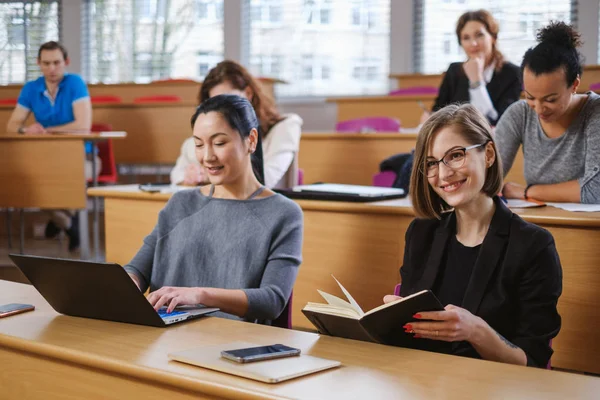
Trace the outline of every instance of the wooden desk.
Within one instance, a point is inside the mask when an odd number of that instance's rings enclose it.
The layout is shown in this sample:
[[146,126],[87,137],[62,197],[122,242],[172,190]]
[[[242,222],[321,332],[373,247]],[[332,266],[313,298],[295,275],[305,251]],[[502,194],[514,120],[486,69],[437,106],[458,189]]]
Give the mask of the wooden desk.
[[[567,398],[594,399],[600,390],[600,378],[516,366],[379,345],[210,317],[162,329],[57,315],[31,286],[0,281],[0,302],[18,301],[35,304],[36,311],[10,317],[0,323],[0,361],[5,367],[0,377],[3,397],[23,399],[43,397],[47,399],[70,398],[101,399],[141,398],[148,399],[332,399],[395,398],[428,399],[442,396],[448,399],[480,398],[499,399],[563,399]],[[222,344],[241,340],[262,345],[281,343],[300,348],[302,353],[342,361],[342,367],[278,384],[269,385],[168,360],[169,353],[206,345]]]
[[[145,96],[168,95],[177,95],[185,102],[197,103],[200,89],[202,81],[192,81],[165,80],[144,84],[131,83],[105,84],[87,84],[90,96],[105,96],[107,95],[120,97],[124,103],[131,103],[135,98]],[[23,84],[0,85],[0,99],[17,98],[22,90]],[[281,83],[286,83],[285,81],[275,78],[261,77],[258,81],[265,93],[272,98],[275,99],[274,89],[275,85]]]
[[337,121],[341,121],[365,117],[391,117],[400,119],[402,126],[411,128],[417,126],[420,122],[420,118],[423,111],[419,104],[420,100],[426,108],[431,109],[436,97],[435,95],[412,95],[410,96],[362,96],[348,97],[328,98],[327,102],[337,103]]
[[[331,273],[349,290],[365,311],[382,303],[383,296],[392,292],[395,285],[400,281],[399,268],[402,264],[405,231],[415,215],[403,199],[367,204],[308,201],[298,201],[304,212],[304,234],[303,261],[294,289],[293,314],[293,327],[304,329],[315,329],[300,311],[308,301],[322,302],[316,289],[343,296],[332,278]],[[559,311],[563,319],[561,332],[553,342],[554,354],[552,361],[554,367],[600,373],[600,270],[597,265],[600,258],[600,213],[573,213],[550,207],[517,211],[524,219],[548,229],[554,236],[563,268],[563,293],[559,302]],[[159,212],[171,195],[142,193],[133,185],[117,187],[88,189],[89,196],[105,196],[106,260],[124,264],[130,261],[140,247],[143,239],[153,229]]]
[[103,140],[107,138],[121,138],[126,136],[124,132],[99,134],[74,134],[28,135],[5,134],[0,136],[0,187],[6,188],[0,192],[0,208],[76,209],[84,210],[84,217],[80,218],[82,238],[81,252],[83,258],[88,258],[89,248],[86,207],[86,182],[84,166],[85,155],[84,142],[89,141]]
[[[379,164],[385,159],[397,153],[410,152],[416,145],[417,134],[391,133],[363,134],[324,133],[303,133],[300,141],[299,166],[304,172],[304,182],[308,183],[319,182],[342,183],[362,185],[372,185],[372,176],[379,172]],[[525,184],[523,173],[523,156],[520,150],[506,180]]]
[[[390,78],[396,79],[398,88],[403,88],[419,86],[427,86],[440,87],[444,74],[390,74]],[[583,67],[583,71],[581,83],[579,89],[582,92],[589,90],[591,84],[600,82],[600,65],[588,65]]]

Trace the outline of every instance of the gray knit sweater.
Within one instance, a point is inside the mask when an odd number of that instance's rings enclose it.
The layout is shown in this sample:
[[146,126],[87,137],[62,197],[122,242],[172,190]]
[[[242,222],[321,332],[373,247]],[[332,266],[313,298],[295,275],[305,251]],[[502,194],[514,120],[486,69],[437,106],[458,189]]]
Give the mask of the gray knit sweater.
[[548,138],[541,128],[537,114],[523,101],[519,101],[510,106],[500,119],[496,128],[495,137],[502,162],[505,175],[511,168],[519,147],[523,145],[524,163],[524,176],[527,184],[552,184],[574,180],[578,180],[580,186],[582,203],[600,203],[600,96],[592,92],[587,92],[588,98],[578,115],[572,122],[563,135],[557,138]]
[[[151,291],[167,286],[190,287],[210,287],[230,289],[242,289],[247,295],[249,306],[244,320],[261,322],[275,319],[283,310],[292,290],[301,261],[303,217],[300,207],[292,201],[278,194],[269,197],[246,200],[219,199],[206,196],[195,189],[182,191],[173,195],[159,215],[158,222],[151,234],[146,237],[141,248],[125,269],[140,278],[143,292],[149,285]],[[233,319],[239,318],[222,312],[217,315]]]

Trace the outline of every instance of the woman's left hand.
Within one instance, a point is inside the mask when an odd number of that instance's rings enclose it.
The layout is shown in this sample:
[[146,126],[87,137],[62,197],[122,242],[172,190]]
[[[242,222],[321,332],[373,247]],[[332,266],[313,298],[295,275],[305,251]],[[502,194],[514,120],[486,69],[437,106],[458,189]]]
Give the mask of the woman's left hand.
[[479,317],[475,316],[465,309],[452,305],[446,305],[445,311],[431,312],[421,312],[415,315],[415,318],[422,319],[431,321],[413,322],[405,325],[405,329],[414,333],[416,338],[421,338],[451,342],[460,341],[470,341],[481,321]]
[[201,303],[201,288],[191,287],[169,287],[165,286],[149,294],[147,299],[153,307],[157,310],[164,306],[167,306],[167,312],[171,312],[179,305],[195,305]]

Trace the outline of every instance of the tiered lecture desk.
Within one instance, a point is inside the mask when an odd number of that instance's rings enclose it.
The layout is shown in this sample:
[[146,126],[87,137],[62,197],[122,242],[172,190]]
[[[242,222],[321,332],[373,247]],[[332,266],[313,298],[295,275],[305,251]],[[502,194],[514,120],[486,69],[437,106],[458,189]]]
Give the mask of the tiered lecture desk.
[[[57,315],[31,285],[0,281],[0,303],[20,302],[34,304],[37,310],[4,319],[0,325],[0,363],[4,366],[0,377],[1,397],[11,399],[61,399],[65,398],[104,399],[138,398],[143,399],[374,399],[400,398],[421,399],[441,398],[452,399],[478,398],[493,399],[594,399],[600,391],[600,379],[595,377],[523,367],[366,343],[296,331],[210,317],[165,328],[156,328]],[[342,367],[271,385],[171,361],[166,357],[170,353],[202,346],[228,343],[242,341],[264,345],[280,343],[300,348],[301,353],[341,361]]]
[[[80,219],[80,231],[82,235],[81,248],[81,258],[89,258],[89,238],[87,225],[86,196],[86,184],[84,165],[85,157],[84,142],[126,137],[126,132],[102,132],[104,133],[28,135],[6,134],[0,135],[0,188],[0,208],[13,208],[22,210],[26,208],[53,209],[78,209],[83,213]],[[23,228],[21,224],[21,251],[23,251]],[[97,224],[94,223],[95,239],[97,239]]]
[[[313,133],[303,133],[300,141],[299,162],[299,167],[304,171],[304,183],[324,182],[363,185],[371,185],[373,176],[379,172],[379,164],[385,159],[396,154],[409,152],[415,148],[417,135],[406,133],[349,133],[317,132]],[[514,164],[506,180],[524,184],[522,151],[519,151],[515,159]]]
[[[202,83],[191,81],[171,81],[167,80],[148,84],[136,84],[130,83],[106,85],[102,84],[87,85],[91,96],[117,96],[123,99],[121,103],[93,104],[93,121],[97,123],[110,123],[115,131],[127,131],[128,137],[119,141],[113,145],[116,162],[120,164],[173,164],[177,159],[183,141],[192,135],[190,121],[198,102],[198,94]],[[133,103],[136,97],[175,94],[181,98],[180,102]],[[17,98],[23,85],[0,86],[0,99]],[[274,98],[274,85],[285,82],[277,79],[267,78],[259,78],[266,94]],[[5,127],[14,109],[13,105],[0,105],[0,126]],[[31,115],[27,123],[33,123],[35,119]]]
[[[293,314],[293,327],[303,329],[315,329],[299,310],[309,301],[322,302],[317,290],[341,294],[330,274],[335,276],[353,295],[363,309],[367,310],[381,304],[383,296],[392,292],[395,285],[400,281],[399,268],[402,264],[405,231],[415,215],[407,200],[393,200],[367,204],[315,201],[297,201],[304,211],[304,231],[303,260],[294,289]],[[572,213],[548,206],[535,209],[515,210],[526,220],[548,229],[554,236],[563,268],[563,293],[559,302],[559,311],[563,319],[561,332],[553,342],[555,353],[552,360],[553,367],[600,373],[600,269],[597,264],[600,259],[600,213]],[[106,257],[108,261],[124,264],[130,261],[142,244],[143,238],[151,232],[157,220],[158,213],[172,194],[151,194],[140,192],[135,185],[88,189],[88,195],[105,197]]]

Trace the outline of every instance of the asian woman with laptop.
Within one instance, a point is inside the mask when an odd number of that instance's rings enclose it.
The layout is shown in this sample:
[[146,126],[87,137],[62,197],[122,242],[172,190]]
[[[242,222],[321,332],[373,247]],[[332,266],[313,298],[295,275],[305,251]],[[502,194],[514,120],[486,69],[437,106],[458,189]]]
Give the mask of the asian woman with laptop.
[[197,160],[207,173],[210,185],[179,192],[173,195],[159,215],[158,222],[151,234],[146,237],[141,248],[125,269],[143,292],[150,287],[149,301],[157,309],[165,305],[169,312],[179,305],[202,304],[209,307],[218,307],[223,312],[215,314],[228,318],[267,323],[277,318],[285,308],[293,287],[301,260],[303,218],[301,208],[292,201],[268,189],[260,183],[253,171],[251,159],[260,146],[259,123],[251,103],[238,95],[218,95],[208,99],[199,106],[192,118],[193,136]]

